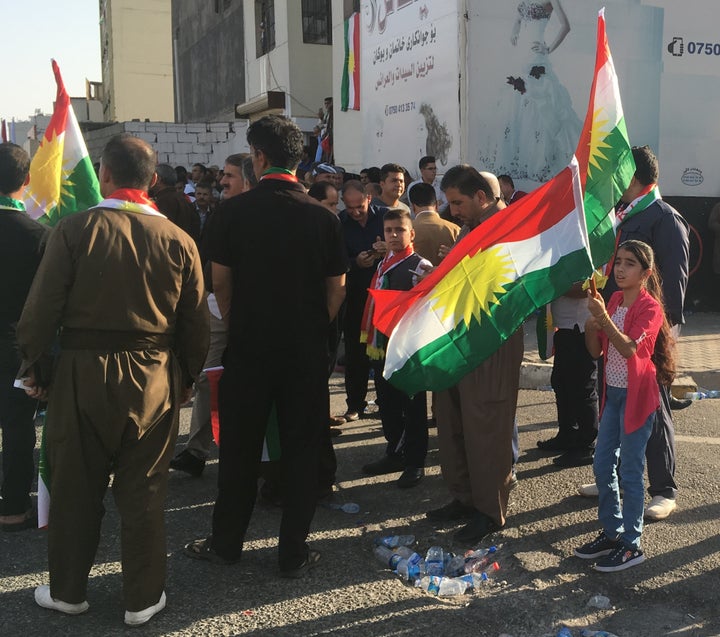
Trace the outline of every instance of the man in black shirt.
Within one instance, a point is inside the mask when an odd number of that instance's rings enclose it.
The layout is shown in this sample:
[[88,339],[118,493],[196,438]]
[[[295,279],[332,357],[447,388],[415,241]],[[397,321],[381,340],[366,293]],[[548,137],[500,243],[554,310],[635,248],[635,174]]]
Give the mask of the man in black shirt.
[[327,331],[344,298],[346,262],[340,226],[336,216],[306,194],[294,173],[302,154],[303,135],[288,118],[272,115],[252,123],[247,132],[255,173],[260,180],[257,188],[227,200],[216,211],[210,233],[209,251],[214,288],[220,311],[229,328],[219,399],[220,429],[218,494],[213,513],[212,536],[186,545],[188,556],[225,564],[240,560],[245,535],[255,502],[263,441],[272,406],[276,407],[280,437],[283,510],[279,536],[279,564],[282,577],[301,577],[319,558],[319,553],[308,548],[306,541],[315,508],[318,476],[318,458],[322,429],[327,427],[329,396],[327,380]]
[[0,423],[3,439],[3,464],[2,499],[0,503],[0,528],[5,531],[20,530],[33,526],[34,522],[29,495],[34,473],[33,452],[35,445],[35,429],[33,419],[38,404],[23,391],[13,386],[14,380],[21,363],[16,340],[16,327],[30,287],[43,253],[49,232],[48,228],[32,220],[26,215],[24,205],[19,199],[23,188],[29,181],[30,158],[24,150],[15,144],[3,143],[0,147],[0,268],[4,275],[0,279]]
[[345,381],[347,410],[344,415],[335,419],[338,423],[354,421],[363,415],[367,403],[366,398],[370,365],[365,344],[360,342],[360,335],[362,319],[369,288],[379,260],[383,258],[386,252],[386,246],[384,241],[383,216],[387,209],[370,204],[370,196],[366,194],[360,181],[350,180],[343,185],[342,196],[345,206],[343,216],[342,227],[349,263],[347,279],[347,298],[343,326],[345,345]]

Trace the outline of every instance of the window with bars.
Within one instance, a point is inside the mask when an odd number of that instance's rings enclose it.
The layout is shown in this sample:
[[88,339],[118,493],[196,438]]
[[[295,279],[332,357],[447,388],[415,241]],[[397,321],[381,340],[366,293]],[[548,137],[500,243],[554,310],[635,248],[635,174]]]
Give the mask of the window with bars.
[[274,0],[255,0],[256,47],[256,56],[259,57],[266,54],[275,48],[275,23]]
[[331,4],[331,0],[302,0],[302,16],[303,38],[303,43],[320,44],[332,44]]

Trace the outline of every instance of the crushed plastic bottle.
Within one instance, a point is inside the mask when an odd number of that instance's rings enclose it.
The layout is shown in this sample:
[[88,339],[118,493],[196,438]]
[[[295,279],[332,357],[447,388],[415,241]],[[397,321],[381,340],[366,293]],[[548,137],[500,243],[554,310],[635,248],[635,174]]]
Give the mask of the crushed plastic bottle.
[[595,631],[596,630],[583,629],[581,632],[581,637],[617,637],[616,635],[603,630]]
[[572,633],[571,629],[565,626],[562,626],[558,632],[557,631],[556,637],[573,637],[573,633]]
[[685,399],[700,400],[710,398],[715,399],[720,397],[720,391],[716,390],[706,390],[701,388],[695,392],[689,392],[685,394]]
[[465,557],[461,555],[452,555],[445,565],[444,575],[448,577],[457,577],[465,574]]
[[493,554],[497,551],[497,547],[493,546],[486,549],[481,549],[474,551],[468,551],[465,555],[465,573],[476,572],[482,572],[494,561]]
[[608,597],[601,595],[595,595],[591,597],[587,603],[588,607],[596,608],[604,610],[610,609],[612,607],[610,599]]
[[425,559],[426,573],[431,576],[443,576],[444,570],[444,551],[442,547],[437,546],[433,546],[428,549]]
[[398,575],[407,581],[413,581],[425,574],[426,571],[424,559],[418,554],[413,552],[411,556],[399,560],[396,566],[396,571]]
[[395,535],[393,536],[387,536],[375,539],[375,545],[377,546],[382,545],[392,549],[400,546],[410,546],[415,543],[415,535]]
[[453,578],[441,577],[438,592],[438,596],[452,596],[463,595],[466,591],[468,587],[467,582],[460,578]]
[[407,559],[412,556],[414,552],[407,547],[398,547],[394,550],[382,545],[381,545],[374,548],[374,553],[380,562],[392,570],[396,570],[398,563],[403,559]]
[[488,580],[488,574],[484,572],[482,573],[475,573],[473,572],[460,577],[467,585],[467,589],[477,589]]
[[337,503],[328,503],[328,508],[335,510],[339,510],[345,513],[352,514],[360,513],[360,506],[355,503],[349,502],[341,504]]

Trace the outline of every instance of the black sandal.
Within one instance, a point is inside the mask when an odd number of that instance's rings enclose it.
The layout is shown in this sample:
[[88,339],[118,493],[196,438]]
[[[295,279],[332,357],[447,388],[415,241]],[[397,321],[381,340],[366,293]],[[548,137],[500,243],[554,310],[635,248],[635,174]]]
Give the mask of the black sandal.
[[211,537],[191,541],[183,547],[184,554],[194,559],[211,562],[215,564],[230,565],[239,562],[241,558],[231,559],[227,559],[217,554],[211,546]]

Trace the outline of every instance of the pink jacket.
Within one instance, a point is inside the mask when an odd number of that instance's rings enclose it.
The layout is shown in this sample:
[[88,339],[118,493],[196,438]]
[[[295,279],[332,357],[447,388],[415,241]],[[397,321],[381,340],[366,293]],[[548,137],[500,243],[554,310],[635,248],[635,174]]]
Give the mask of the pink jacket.
[[[660,399],[655,366],[651,359],[657,336],[662,326],[664,315],[664,311],[660,304],[643,288],[638,297],[627,311],[623,332],[636,342],[636,353],[626,360],[628,369],[628,383],[624,427],[625,433],[629,434],[641,427],[647,419],[659,406]],[[623,299],[623,292],[617,291],[611,297],[607,306],[607,312],[611,317]],[[609,338],[602,330],[599,335],[606,365]]]

